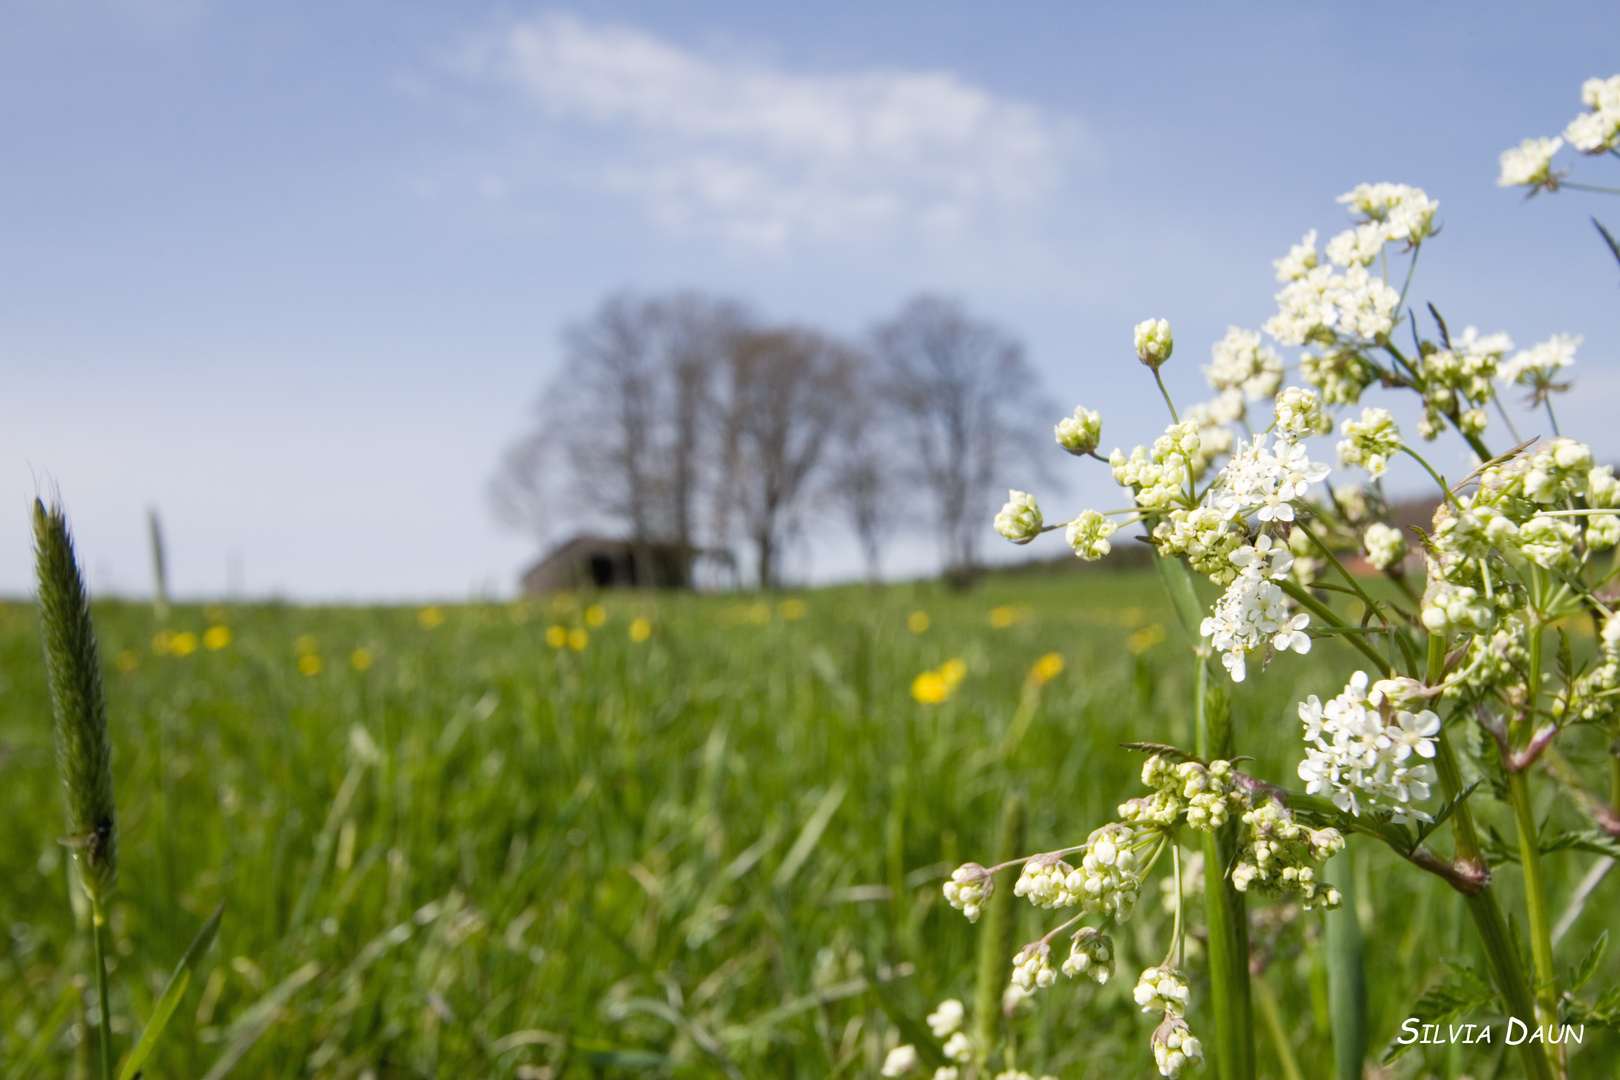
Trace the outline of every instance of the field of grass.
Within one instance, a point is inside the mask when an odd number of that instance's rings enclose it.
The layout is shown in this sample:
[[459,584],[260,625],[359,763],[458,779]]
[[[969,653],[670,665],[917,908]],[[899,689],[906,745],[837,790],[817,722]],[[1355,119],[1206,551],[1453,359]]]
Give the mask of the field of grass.
[[[945,996],[971,1001],[978,930],[942,902],[939,883],[958,861],[989,858],[1004,798],[1027,792],[1031,851],[1077,843],[1137,793],[1141,756],[1117,747],[1121,740],[1191,741],[1191,661],[1151,572],[1005,577],[964,595],[924,586],[836,589],[764,598],[627,595],[443,608],[177,607],[162,628],[147,605],[98,605],[120,812],[121,884],[112,908],[115,1040],[126,1049],[192,934],[221,899],[228,903],[217,943],[146,1073],[150,1077],[875,1077],[902,1015],[917,1021]],[[74,925],[37,623],[29,603],[0,604],[0,1079],[71,1075],[82,1066],[85,938]],[[1019,1068],[1071,1077],[1154,1076],[1146,1021],[1129,1000],[1136,971],[1160,958],[1169,925],[1152,888],[1117,938],[1120,976],[1104,988],[1063,980],[1010,1022]],[[1478,958],[1455,895],[1380,851],[1353,842],[1367,952],[1372,1041],[1379,1054],[1446,957]],[[1238,744],[1256,774],[1297,788],[1298,699],[1335,693],[1354,664],[1349,648],[1324,640],[1309,657],[1284,656],[1232,694]],[[1320,914],[1291,917],[1254,905],[1256,955],[1306,1077],[1332,1075]],[[1430,1048],[1404,1057],[1391,1075],[1492,1076],[1502,1047]],[[1577,1076],[1616,1075],[1617,1039],[1591,1028],[1571,1061]],[[913,679],[958,658],[965,673],[942,703],[914,701]],[[1569,940],[1586,942],[1615,921],[1613,881],[1591,903]],[[1556,909],[1591,858],[1552,860]],[[1041,688],[1025,690],[1028,671],[1053,652],[1064,667]],[[1020,903],[1020,942],[1054,924]],[[1262,1029],[1261,1070],[1278,1075],[1277,1052]],[[1505,902],[1516,907],[1517,869],[1499,870]],[[1195,981],[1192,1025],[1207,1028],[1204,993]]]

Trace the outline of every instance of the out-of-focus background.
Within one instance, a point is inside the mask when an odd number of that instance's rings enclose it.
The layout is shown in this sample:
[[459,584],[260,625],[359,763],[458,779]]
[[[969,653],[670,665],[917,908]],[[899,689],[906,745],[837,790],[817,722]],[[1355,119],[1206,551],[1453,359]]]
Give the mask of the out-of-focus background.
[[[1458,324],[1508,332],[1523,346],[1563,331],[1585,335],[1564,420],[1612,459],[1620,441],[1598,424],[1617,388],[1614,262],[1588,221],[1604,199],[1572,192],[1529,200],[1495,185],[1497,154],[1527,136],[1556,134],[1578,110],[1581,79],[1613,73],[1620,13],[1610,4],[1250,7],[919,4],[282,4],[256,7],[181,0],[56,4],[28,1],[0,10],[0,503],[15,507],[15,527],[0,530],[0,592],[28,590],[27,498],[61,487],[98,593],[143,594],[149,587],[146,510],[160,511],[176,597],[386,600],[508,595],[547,547],[581,534],[627,537],[636,527],[611,491],[581,499],[556,415],[569,360],[614,312],[645,324],[677,298],[745,320],[759,348],[871,359],[920,298],[1023,359],[1026,395],[1004,413],[1039,439],[1078,402],[1104,412],[1104,450],[1152,440],[1163,409],[1130,356],[1130,327],[1147,316],[1172,319],[1178,346],[1165,377],[1184,402],[1207,396],[1198,369],[1229,324],[1255,328],[1272,312],[1273,260],[1312,227],[1325,239],[1349,222],[1334,198],[1363,180],[1414,183],[1439,200],[1443,234],[1425,248],[1415,293]],[[875,458],[902,467],[883,490],[878,571],[888,577],[932,574],[966,543],[978,557],[1003,557],[978,502],[954,549],[915,432],[891,423]],[[839,429],[771,528],[771,576],[787,584],[860,578],[871,567],[853,509],[834,495],[849,437]],[[758,518],[737,494],[703,504],[689,541],[718,556],[712,582],[758,580]],[[1067,491],[1048,516],[1118,502],[1104,469],[1061,470],[1048,443],[1043,458],[1001,454],[985,487]],[[666,432],[639,449],[667,464]]]

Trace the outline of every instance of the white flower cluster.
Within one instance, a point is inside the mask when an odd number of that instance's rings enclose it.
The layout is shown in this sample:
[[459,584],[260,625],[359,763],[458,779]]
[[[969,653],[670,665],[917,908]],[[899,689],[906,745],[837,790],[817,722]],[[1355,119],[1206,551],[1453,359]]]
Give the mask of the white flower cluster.
[[1404,562],[1408,549],[1405,538],[1399,529],[1375,521],[1367,527],[1363,539],[1369,563],[1378,570],[1385,571]]
[[[969,1064],[973,1058],[973,1043],[963,1028],[966,1017],[965,1008],[959,999],[946,999],[926,1019],[935,1038],[945,1040],[943,1049],[946,1058],[956,1064],[938,1067],[933,1074],[933,1080],[958,1080],[960,1073],[957,1066]],[[906,1044],[893,1048],[887,1055],[880,1075],[886,1077],[898,1077],[907,1075],[917,1070],[920,1062],[914,1045]]]
[[1324,705],[1314,694],[1298,707],[1307,745],[1306,758],[1298,767],[1299,776],[1307,782],[1307,793],[1329,795],[1338,808],[1360,816],[1363,806],[1389,808],[1395,821],[1431,818],[1408,804],[1429,798],[1429,782],[1434,779],[1433,767],[1412,758],[1429,759],[1436,755],[1434,740],[1441,728],[1439,717],[1429,709],[1416,713],[1396,707],[1396,685],[1378,683],[1369,694],[1367,673],[1357,671],[1342,693]]
[[1231,326],[1222,340],[1212,347],[1212,365],[1203,369],[1210,386],[1219,391],[1239,390],[1248,401],[1274,398],[1283,380],[1283,360],[1270,346],[1263,345],[1260,333]]
[[1190,1064],[1202,1065],[1203,1053],[1201,1042],[1193,1035],[1189,1026],[1180,1016],[1167,1015],[1164,1021],[1155,1029],[1151,1041],[1156,1063],[1161,1076],[1173,1080],[1180,1077],[1182,1070]]
[[1078,557],[1087,561],[1095,561],[1108,554],[1111,549],[1109,538],[1118,530],[1118,525],[1097,511],[1088,509],[1066,525],[1065,538]]
[[1055,435],[1057,443],[1071,454],[1082,456],[1095,451],[1099,444],[1102,423],[1100,413],[1077,405],[1073,416],[1065,418],[1055,426]]
[[1303,909],[1339,907],[1341,895],[1330,885],[1316,882],[1316,869],[1344,848],[1344,839],[1336,829],[1313,830],[1298,824],[1289,811],[1274,801],[1266,800],[1243,816],[1244,830],[1240,860],[1231,870],[1231,879],[1237,891],[1247,891],[1252,887],[1268,896],[1298,892]]
[[976,922],[994,891],[993,877],[987,869],[980,864],[969,862],[954,871],[950,880],[945,883],[943,892],[949,904],[954,908],[963,912],[970,922]]
[[1583,340],[1580,335],[1558,334],[1546,341],[1519,352],[1499,369],[1499,376],[1503,381],[1521,385],[1540,386],[1550,384],[1556,372],[1573,364],[1576,350]]
[[1326,463],[1312,462],[1304,446],[1280,435],[1274,446],[1267,446],[1267,437],[1262,433],[1240,448],[1224,468],[1211,494],[1211,502],[1228,518],[1246,517],[1251,512],[1262,521],[1294,521],[1293,502],[1306,497],[1310,485],[1325,479],[1331,469]]
[[1037,908],[1050,909],[1072,906],[1081,900],[1076,891],[1069,886],[1069,880],[1075,869],[1055,854],[1042,854],[1030,858],[1024,864],[1021,875],[1014,888],[1014,895],[1027,898]]
[[1164,319],[1149,319],[1137,325],[1134,333],[1136,353],[1141,362],[1156,371],[1171,356],[1173,349],[1173,338],[1170,324]]
[[1300,355],[1300,376],[1304,381],[1317,388],[1326,404],[1335,405],[1356,404],[1361,394],[1377,377],[1374,367],[1359,351],[1352,347],[1334,346],[1324,350],[1319,354],[1307,351]]
[[1015,490],[1009,490],[1009,499],[993,521],[996,531],[1006,539],[1016,544],[1028,544],[1040,534],[1043,524],[1042,515],[1033,495]]
[[1262,534],[1253,545],[1236,549],[1229,559],[1240,570],[1201,627],[1201,632],[1222,655],[1223,663],[1234,682],[1245,681],[1248,656],[1260,650],[1285,650],[1308,654],[1312,643],[1304,631],[1309,625],[1309,614],[1290,615],[1285,595],[1276,581],[1286,578],[1294,558],[1288,550]]
[[1500,156],[1500,173],[1497,183],[1501,187],[1524,186],[1537,189],[1556,190],[1558,179],[1551,171],[1552,158],[1564,144],[1563,138],[1526,138],[1519,146],[1507,149]]
[[1575,682],[1572,692],[1567,697],[1561,694],[1554,702],[1553,711],[1556,718],[1589,723],[1609,720],[1620,706],[1620,656],[1620,615],[1611,615],[1605,621],[1601,635],[1599,661],[1593,669],[1581,675]]
[[1043,940],[1026,945],[1014,958],[1012,981],[1026,992],[1046,988],[1056,981],[1056,971],[1051,965],[1051,947]]
[[1367,217],[1364,224],[1380,224],[1385,242],[1405,242],[1413,247],[1435,232],[1433,221],[1439,202],[1428,198],[1424,190],[1412,186],[1385,182],[1374,184],[1361,184],[1336,200]]
[[1172,966],[1149,967],[1141,973],[1138,983],[1133,992],[1134,999],[1143,1012],[1160,1011],[1171,1017],[1184,1016],[1189,996],[1189,988],[1184,975]]
[[1361,466],[1375,479],[1387,473],[1389,461],[1401,446],[1400,433],[1389,411],[1381,408],[1367,408],[1362,411],[1360,421],[1347,418],[1341,424],[1340,432],[1348,437],[1336,446],[1340,464]]
[[961,1028],[965,1019],[965,1007],[959,999],[948,999],[940,1003],[935,1012],[928,1014],[926,1021],[935,1037],[942,1040],[947,1038]]
[[1139,826],[1168,828],[1184,817],[1190,827],[1206,831],[1221,827],[1232,813],[1240,813],[1248,808],[1247,798],[1235,785],[1235,771],[1228,760],[1215,760],[1206,765],[1195,760],[1175,764],[1156,753],[1144,763],[1141,782],[1155,791],[1151,796],[1132,799],[1118,807],[1121,819]]
[[1592,111],[1577,116],[1566,128],[1564,136],[1574,148],[1585,154],[1596,154],[1614,150],[1620,145],[1620,74],[1605,79],[1597,78],[1588,79],[1582,86],[1582,101]]
[[1185,555],[1193,569],[1210,577],[1216,584],[1226,586],[1237,576],[1239,570],[1230,563],[1230,555],[1243,545],[1245,537],[1242,528],[1218,508],[1208,505],[1202,505],[1189,509],[1176,507],[1154,528],[1153,541],[1160,555],[1167,557]]
[[1620,538],[1620,517],[1606,513],[1577,518],[1551,516],[1546,512],[1577,499],[1592,509],[1620,508],[1620,488],[1609,466],[1594,466],[1591,448],[1570,438],[1557,438],[1518,458],[1483,469],[1474,495],[1459,497],[1460,507],[1444,506],[1437,513],[1430,541],[1429,582],[1423,603],[1422,620],[1432,631],[1489,631],[1503,613],[1523,604],[1523,588],[1511,576],[1531,564],[1553,571],[1572,571],[1585,554],[1613,546]]
[[1193,472],[1200,477],[1215,460],[1231,453],[1236,441],[1234,434],[1228,426],[1244,419],[1247,411],[1243,393],[1235,388],[1223,391],[1212,400],[1193,404],[1184,411],[1185,418],[1196,425],[1200,442],[1198,456],[1194,459]]
[[1062,966],[1063,973],[1071,978],[1083,974],[1099,985],[1106,984],[1115,971],[1113,942],[1109,936],[1093,928],[1083,927],[1072,936],[1071,953]]
[[1372,276],[1362,265],[1351,265],[1342,275],[1334,274],[1331,266],[1315,266],[1287,285],[1277,294],[1278,312],[1264,324],[1264,329],[1283,345],[1300,345],[1314,340],[1331,345],[1336,335],[1356,339],[1374,340],[1392,330],[1395,312],[1400,300],[1399,293],[1380,278]]
[[1465,434],[1480,435],[1488,422],[1483,406],[1495,396],[1494,378],[1498,375],[1502,357],[1514,344],[1505,333],[1482,335],[1470,325],[1462,334],[1451,340],[1451,347],[1433,352],[1424,358],[1420,367],[1425,417],[1419,429],[1426,439],[1433,440],[1442,432],[1446,418],[1452,418]]
[[1327,434],[1331,429],[1331,420],[1323,411],[1320,395],[1312,391],[1297,387],[1289,387],[1276,396],[1275,402],[1276,416],[1276,428],[1290,440],[1300,440],[1313,435]]
[[1112,915],[1119,922],[1128,921],[1140,893],[1141,879],[1137,869],[1136,833],[1129,827],[1119,823],[1111,823],[1093,831],[1089,836],[1078,868],[1071,873],[1066,883],[1069,891],[1077,897],[1084,912]]
[[1149,510],[1164,510],[1186,498],[1186,486],[1196,471],[1201,445],[1196,421],[1188,420],[1172,425],[1155,441],[1151,450],[1142,446],[1135,447],[1128,458],[1116,447],[1109,459],[1115,481],[1122,486],[1132,488],[1137,505]]

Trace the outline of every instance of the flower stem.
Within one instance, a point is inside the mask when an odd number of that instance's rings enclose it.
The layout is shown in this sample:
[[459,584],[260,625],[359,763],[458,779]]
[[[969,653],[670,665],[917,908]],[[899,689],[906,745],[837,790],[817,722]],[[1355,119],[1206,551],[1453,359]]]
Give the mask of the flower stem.
[[92,895],[92,931],[95,969],[94,973],[99,1013],[98,1038],[100,1063],[99,1070],[102,1080],[110,1080],[113,1076],[113,1064],[111,1041],[110,1018],[104,944],[105,917],[99,900]]
[[[1282,590],[1329,625],[1338,628],[1345,628],[1349,626],[1329,608],[1313,597],[1297,583],[1291,580],[1285,580],[1278,583]],[[1364,654],[1386,679],[1391,673],[1391,664],[1368,644],[1360,634],[1345,634],[1343,638]]]
[[[1536,1005],[1494,892],[1488,881],[1478,891],[1463,894],[1465,903],[1474,922],[1491,969],[1493,980],[1502,996],[1508,1016],[1535,1015]],[[1471,811],[1466,801],[1458,803],[1451,817],[1456,862],[1483,869],[1485,864]],[[1436,735],[1436,768],[1444,799],[1456,800],[1462,790],[1460,770],[1444,729]],[[1554,1073],[1543,1046],[1525,1041],[1519,1047],[1527,1076],[1533,1080],[1554,1080]],[[1442,634],[1429,635],[1427,684],[1438,685],[1444,674],[1446,639]]]
[[[1215,1052],[1220,1080],[1253,1080],[1255,1050],[1249,964],[1248,923],[1243,895],[1235,889],[1224,869],[1231,864],[1236,842],[1236,821],[1230,821],[1219,830],[1201,832],[1205,867],[1206,910],[1212,1007],[1216,1031]],[[1205,761],[1232,756],[1231,718],[1222,699],[1212,700],[1207,659],[1198,657],[1195,709],[1197,751]]]
[[[1507,776],[1509,796],[1518,833],[1535,978],[1536,1017],[1538,1024],[1544,1026],[1557,1023],[1554,959],[1546,884],[1540,849],[1540,833],[1536,823],[1527,774],[1523,769],[1510,769]],[[1530,628],[1528,678],[1528,714],[1533,714],[1539,696],[1543,655],[1544,629],[1539,619],[1533,617]],[[1522,727],[1526,722],[1521,721],[1511,726]]]
[[1338,1080],[1362,1080],[1367,1046],[1367,1000],[1362,936],[1356,908],[1356,890],[1350,852],[1346,850],[1333,858],[1331,880],[1338,886],[1342,899],[1341,907],[1326,914],[1326,932],[1329,972],[1329,996],[1333,1045]]
[[1154,367],[1153,371],[1156,382],[1171,414],[1173,422],[1179,424],[1179,416],[1167,389],[1164,384],[1158,369]]

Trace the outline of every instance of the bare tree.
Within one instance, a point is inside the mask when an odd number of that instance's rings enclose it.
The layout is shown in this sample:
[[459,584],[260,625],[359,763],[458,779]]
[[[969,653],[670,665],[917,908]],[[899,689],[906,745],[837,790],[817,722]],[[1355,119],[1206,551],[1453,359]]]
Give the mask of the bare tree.
[[1020,344],[994,324],[970,317],[958,303],[935,297],[920,297],[909,302],[896,317],[878,326],[873,335],[875,352],[881,363],[888,396],[904,425],[909,459],[932,500],[948,578],[959,582],[970,578],[977,561],[979,540],[987,528],[997,487],[1014,460],[1029,457],[1034,448],[1028,433],[1028,414],[1038,403],[1036,376],[1024,359]]
[[562,521],[594,521],[624,529],[635,543],[675,544],[688,553],[695,549],[702,502],[715,478],[704,473],[715,455],[707,443],[715,426],[715,386],[732,337],[747,324],[741,307],[732,302],[686,294],[650,299],[621,294],[607,299],[592,317],[565,330],[562,363],[537,402],[535,430],[508,450],[491,488],[491,501],[500,519],[547,540]]
[[879,384],[871,357],[864,354],[851,370],[850,389],[838,423],[826,494],[844,511],[861,549],[868,584],[878,584],[882,579],[882,546],[900,520],[904,491],[898,466],[900,458],[892,424],[893,417]]
[[802,329],[768,329],[733,336],[726,371],[725,393],[723,513],[734,513],[755,551],[759,587],[774,588],[779,582],[783,541],[796,530],[829,441],[848,397],[853,359],[849,350],[819,334]]

